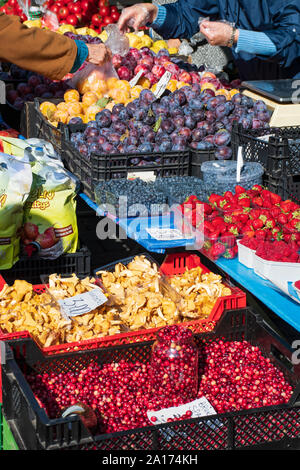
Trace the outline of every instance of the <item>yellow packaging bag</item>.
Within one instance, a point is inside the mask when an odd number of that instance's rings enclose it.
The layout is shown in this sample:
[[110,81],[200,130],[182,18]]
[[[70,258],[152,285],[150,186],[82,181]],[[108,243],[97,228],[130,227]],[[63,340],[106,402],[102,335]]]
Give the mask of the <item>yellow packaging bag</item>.
[[22,239],[24,252],[28,254],[37,253],[38,256],[45,259],[55,259],[64,253],[72,253],[76,252],[78,245],[78,232],[76,212],[76,182],[70,173],[65,170],[60,162],[52,160],[48,158],[33,159],[32,165],[33,181],[29,196],[25,204],[24,211],[24,223],[22,231]]
[[32,177],[31,166],[26,158],[19,158],[0,153],[0,269],[9,269],[18,261],[20,252],[20,234],[22,225],[24,204],[29,194],[32,183]]

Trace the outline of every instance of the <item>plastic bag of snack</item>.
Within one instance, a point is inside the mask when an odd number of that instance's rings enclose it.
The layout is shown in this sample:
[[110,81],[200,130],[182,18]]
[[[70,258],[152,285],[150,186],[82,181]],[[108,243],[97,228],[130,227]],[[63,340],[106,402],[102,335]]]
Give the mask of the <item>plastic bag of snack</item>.
[[40,150],[40,156],[37,151],[33,152],[26,151],[30,156],[32,167],[33,178],[32,185],[29,196],[24,207],[24,222],[22,230],[22,235],[23,251],[30,257],[33,253],[44,259],[55,259],[64,253],[72,253],[76,252],[78,245],[78,232],[76,212],[76,195],[77,191],[76,180],[65,170],[60,162],[47,157],[46,153]]
[[21,158],[13,157],[0,152],[0,269],[9,269],[19,260],[20,246],[20,232],[22,225],[24,204],[29,194],[32,183],[32,175],[30,163],[27,158]]

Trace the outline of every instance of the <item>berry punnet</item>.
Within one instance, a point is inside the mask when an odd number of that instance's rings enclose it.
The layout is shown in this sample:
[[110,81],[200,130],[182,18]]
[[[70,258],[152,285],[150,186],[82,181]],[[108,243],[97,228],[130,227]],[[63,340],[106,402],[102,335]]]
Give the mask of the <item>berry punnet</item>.
[[198,351],[191,330],[175,325],[164,327],[157,333],[157,339],[153,346],[152,352],[150,374],[151,391],[154,397],[160,397],[163,399],[176,401],[179,398],[185,402],[191,401],[196,397],[198,388]]

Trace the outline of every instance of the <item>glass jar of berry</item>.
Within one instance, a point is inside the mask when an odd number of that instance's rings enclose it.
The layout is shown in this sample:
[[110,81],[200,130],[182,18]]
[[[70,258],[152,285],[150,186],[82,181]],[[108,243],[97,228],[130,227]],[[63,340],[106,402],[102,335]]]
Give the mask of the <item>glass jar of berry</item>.
[[152,394],[158,399],[173,406],[191,401],[195,399],[197,395],[198,385],[198,349],[194,340],[192,331],[179,325],[172,325],[160,329],[157,334],[157,338],[152,348],[150,375],[150,383]]

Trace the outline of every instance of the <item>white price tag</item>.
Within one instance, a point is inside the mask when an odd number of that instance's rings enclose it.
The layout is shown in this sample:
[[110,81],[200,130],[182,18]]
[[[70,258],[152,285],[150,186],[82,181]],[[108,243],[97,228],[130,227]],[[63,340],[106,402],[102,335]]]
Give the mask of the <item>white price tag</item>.
[[81,294],[65,299],[58,300],[62,313],[69,317],[72,317],[85,314],[97,308],[103,304],[108,300],[100,288],[96,288],[88,292]]
[[166,71],[157,84],[156,89],[154,92],[154,96],[155,95],[157,99],[163,94],[171,78],[172,74],[168,71]]
[[165,228],[147,228],[146,230],[152,238],[154,238],[157,240],[162,241],[177,240],[190,239],[194,238],[192,235],[188,236],[177,229]]
[[[151,423],[157,425],[167,423],[169,418],[179,418],[183,416],[187,411],[190,411],[190,419],[199,417],[203,417],[217,414],[215,410],[209,402],[204,396],[189,403],[175,407],[166,408],[158,411],[147,411],[147,416]],[[215,430],[218,427],[222,427],[223,424],[218,420],[214,420],[204,423],[199,423],[196,425],[200,428],[206,425]],[[171,428],[166,430],[162,430],[162,434],[169,440],[170,440],[174,437],[175,433]],[[183,437],[185,437],[185,433],[183,431]],[[178,435],[178,431],[176,431],[176,435]]]
[[240,178],[241,170],[244,165],[243,156],[243,150],[241,146],[240,145],[238,149],[237,160],[237,174],[236,181],[239,182],[240,182]]
[[129,83],[131,88],[135,86],[138,82],[139,80],[142,76],[144,72],[144,70],[140,70],[131,80]]
[[145,182],[154,181],[156,180],[156,176],[154,171],[144,171],[138,172],[132,171],[128,171],[127,178],[129,180],[133,180],[137,178],[139,178]]

